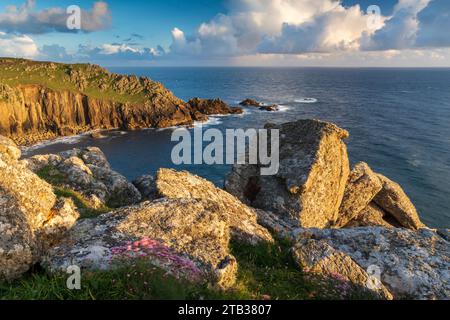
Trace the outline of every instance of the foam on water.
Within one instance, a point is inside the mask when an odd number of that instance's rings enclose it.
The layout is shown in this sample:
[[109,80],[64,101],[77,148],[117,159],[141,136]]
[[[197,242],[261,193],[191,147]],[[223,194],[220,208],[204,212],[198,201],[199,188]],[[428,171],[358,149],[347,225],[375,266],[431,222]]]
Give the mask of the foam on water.
[[49,146],[57,144],[62,144],[69,145],[76,144],[92,132],[88,133],[85,133],[78,135],[66,137],[60,137],[55,139],[42,141],[28,147],[22,147],[21,149],[23,156],[28,156],[26,155],[36,150],[38,150],[46,147]]
[[302,98],[294,100],[296,103],[311,104],[316,103],[319,101],[315,98],[311,98],[305,97],[303,98]]

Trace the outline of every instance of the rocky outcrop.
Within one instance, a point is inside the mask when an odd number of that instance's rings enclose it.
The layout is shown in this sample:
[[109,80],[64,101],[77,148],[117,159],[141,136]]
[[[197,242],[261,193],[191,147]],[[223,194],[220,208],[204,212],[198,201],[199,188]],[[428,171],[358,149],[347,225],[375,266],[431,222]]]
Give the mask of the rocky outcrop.
[[311,273],[330,278],[336,278],[354,285],[358,287],[361,292],[368,291],[372,291],[377,294],[380,299],[392,300],[393,296],[382,283],[374,283],[374,288],[367,287],[371,280],[370,275],[348,256],[344,253],[335,249],[325,241],[318,241],[308,238],[299,240],[293,250],[293,255],[295,260],[305,273]]
[[253,107],[261,107],[263,104],[253,99],[245,99],[244,101],[240,102],[240,105],[243,106],[250,107],[248,106]]
[[216,187],[210,182],[197,176],[193,175],[186,171],[180,172],[169,169],[160,169],[157,174],[156,179],[156,192],[157,196],[171,199],[195,199],[206,200],[214,202],[222,211],[227,213],[229,224],[233,237],[237,239],[248,243],[255,244],[259,242],[273,242],[273,239],[269,231],[257,223],[257,215],[255,210],[242,203],[232,195]]
[[237,269],[236,259],[229,253],[229,243],[230,235],[228,227],[228,213],[215,203],[205,200],[163,199],[155,202],[145,202],[136,206],[124,208],[95,218],[82,220],[73,228],[63,242],[49,251],[43,262],[44,267],[52,271],[66,270],[68,266],[75,264],[84,269],[94,270],[98,269],[107,270],[127,262],[136,263],[136,259],[140,259],[151,264],[162,268],[172,274],[192,280],[206,280],[222,288],[230,287],[234,283]]
[[379,174],[378,176],[381,181],[383,186],[381,191],[376,196],[374,200],[375,203],[384,210],[393,216],[403,227],[415,230],[425,227],[421,221],[414,205],[400,186],[386,177]]
[[[245,203],[265,211],[260,220],[262,224],[274,230],[281,230],[284,235],[289,234],[296,228],[334,228],[367,226],[400,227],[416,230],[424,227],[414,206],[400,186],[387,178],[372,171],[366,163],[357,163],[349,175],[349,160],[343,139],[348,137],[348,133],[332,124],[314,120],[302,120],[277,126],[268,125],[267,128],[280,130],[280,170],[276,176],[261,176],[259,165],[234,165],[225,182],[225,189]],[[273,219],[276,214],[279,219]]]
[[381,191],[382,187],[381,181],[366,163],[360,163],[355,166],[350,175],[339,212],[337,222],[333,225],[336,227],[342,227],[348,224],[350,221],[359,216],[360,212],[365,209],[377,194]]
[[[240,108],[235,108],[231,107],[223,101],[219,99],[206,99],[194,98],[189,100],[188,104],[192,111],[193,116],[195,120],[202,121],[204,115],[213,115],[234,114],[240,114],[244,111]],[[200,115],[200,118],[197,116]]]
[[450,294],[450,275],[448,271],[450,264],[450,243],[446,240],[431,230],[423,229],[416,231],[394,228],[367,227],[369,228],[339,229],[322,229],[299,230],[297,244],[295,248],[295,256],[309,269],[326,275],[331,271],[342,275],[350,280],[359,283],[364,283],[365,271],[375,278],[379,277],[383,286],[387,288],[396,299],[402,298],[425,299],[447,299]]
[[[240,198],[244,198],[254,206],[261,209],[274,212],[281,216],[296,220],[299,226],[324,228],[333,225],[337,219],[349,173],[349,163],[346,146],[342,140],[348,137],[348,132],[332,124],[314,120],[300,120],[300,121],[278,125],[267,125],[267,129],[278,129],[280,136],[280,166],[278,174],[274,176],[259,176],[259,166],[243,166],[233,169],[232,173],[227,177],[226,190]],[[256,177],[250,174],[257,172]]]
[[[28,144],[57,137],[77,134],[97,129],[116,129],[130,130],[146,128],[162,128],[180,125],[192,125],[194,120],[206,122],[208,114],[218,113],[223,114],[243,112],[229,107],[219,100],[192,100],[192,107],[176,97],[161,84],[144,77],[126,76],[111,73],[100,67],[93,65],[71,65],[31,61],[16,59],[0,59],[0,134],[9,137],[19,144]],[[29,79],[33,80],[31,85]]]
[[276,105],[266,105],[268,106],[263,106],[258,109],[262,111],[274,112],[279,110],[278,106]]
[[39,261],[42,254],[62,237],[64,233],[74,225],[79,216],[72,201],[64,198],[57,199],[51,186],[28,169],[24,163],[17,161],[21,153],[8,138],[0,137],[0,144],[0,279],[12,280],[16,278],[26,271],[34,264]]
[[31,170],[38,173],[45,171],[47,178],[57,186],[74,191],[81,194],[91,203],[92,207],[98,207],[106,205],[110,207],[119,207],[138,203],[142,198],[140,193],[133,184],[129,182],[126,178],[112,169],[108,161],[102,151],[95,147],[89,147],[84,149],[75,149],[55,155],[38,155],[25,160],[25,162]]

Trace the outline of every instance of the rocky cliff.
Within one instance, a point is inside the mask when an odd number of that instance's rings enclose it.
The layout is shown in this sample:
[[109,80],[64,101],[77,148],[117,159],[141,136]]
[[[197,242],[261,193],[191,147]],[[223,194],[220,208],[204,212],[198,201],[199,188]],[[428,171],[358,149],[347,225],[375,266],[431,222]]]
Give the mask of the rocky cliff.
[[204,121],[208,119],[207,115],[215,113],[236,113],[235,109],[224,107],[219,110],[214,106],[218,102],[214,100],[202,100],[203,109],[191,106],[175,96],[161,84],[144,77],[126,76],[110,73],[101,67],[93,65],[71,65],[12,59],[0,59],[0,134],[9,137],[19,144],[29,144],[54,137],[72,135],[95,129],[106,129],[119,128],[127,130],[154,127],[166,127],[180,125],[191,125],[194,120]]

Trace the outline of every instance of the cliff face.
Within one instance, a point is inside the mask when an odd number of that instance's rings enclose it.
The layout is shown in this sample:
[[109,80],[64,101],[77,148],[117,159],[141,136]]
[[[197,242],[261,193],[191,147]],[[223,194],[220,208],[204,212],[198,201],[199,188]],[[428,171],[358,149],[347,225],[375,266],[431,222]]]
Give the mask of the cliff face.
[[58,136],[63,136],[76,134],[93,129],[109,129],[113,128],[134,129],[152,127],[164,127],[192,123],[192,118],[188,107],[172,95],[155,97],[155,101],[151,101],[141,104],[122,103],[109,100],[92,98],[82,93],[71,92],[67,90],[56,91],[37,85],[21,85],[15,88],[3,86],[9,93],[7,100],[0,101],[0,134],[8,136],[20,144],[29,143]]
[[[92,65],[71,65],[12,59],[0,59],[0,134],[9,137],[19,144],[31,144],[41,140],[76,134],[95,129],[110,129],[117,128],[128,130],[154,127],[158,128],[181,125],[190,125],[195,120],[207,120],[207,115],[215,112],[208,112],[209,100],[203,100],[207,111],[199,111],[175,96],[161,84],[144,77],[126,76],[111,73],[100,67]],[[235,113],[237,110],[226,107],[218,113]]]

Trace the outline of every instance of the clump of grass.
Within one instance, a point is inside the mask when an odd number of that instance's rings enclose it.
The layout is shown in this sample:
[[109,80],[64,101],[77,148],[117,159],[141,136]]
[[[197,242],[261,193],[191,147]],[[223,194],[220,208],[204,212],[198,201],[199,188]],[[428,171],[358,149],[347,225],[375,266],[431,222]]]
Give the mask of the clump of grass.
[[61,197],[68,198],[72,199],[80,214],[80,218],[93,218],[105,213],[110,212],[112,209],[108,206],[105,205],[99,208],[93,208],[89,202],[79,193],[72,190],[58,187],[54,187],[54,191],[57,197]]
[[62,185],[67,178],[64,174],[59,171],[56,167],[51,165],[47,165],[35,173],[41,178],[50,184],[54,186]]

